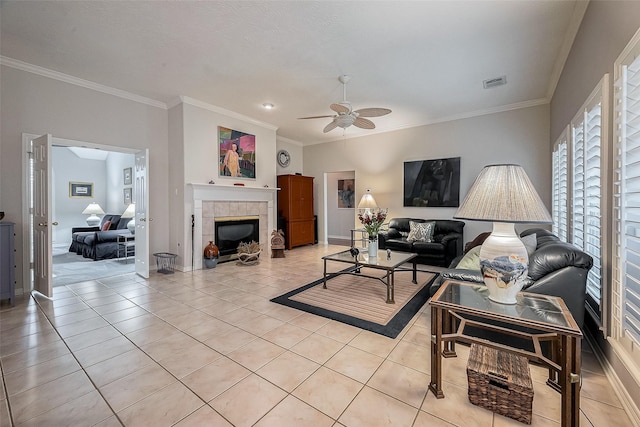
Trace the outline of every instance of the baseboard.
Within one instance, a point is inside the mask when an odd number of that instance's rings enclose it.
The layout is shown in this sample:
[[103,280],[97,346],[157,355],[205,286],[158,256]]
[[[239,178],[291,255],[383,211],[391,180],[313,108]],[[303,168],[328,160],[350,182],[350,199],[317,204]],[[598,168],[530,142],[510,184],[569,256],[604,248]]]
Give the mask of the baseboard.
[[594,344],[596,341],[592,335],[585,328],[584,335],[590,346],[596,358],[602,366],[606,376],[620,401],[624,410],[629,417],[633,425],[640,426],[640,410],[624,386],[619,377],[598,345]]

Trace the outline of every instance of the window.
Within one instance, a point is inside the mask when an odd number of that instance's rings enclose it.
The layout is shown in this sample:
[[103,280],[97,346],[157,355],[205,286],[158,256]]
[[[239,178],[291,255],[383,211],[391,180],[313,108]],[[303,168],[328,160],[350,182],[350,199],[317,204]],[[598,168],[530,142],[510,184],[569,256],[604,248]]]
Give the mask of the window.
[[613,312],[614,336],[622,340],[622,344],[633,352],[633,345],[640,346],[640,62],[638,37],[636,37],[636,50],[630,52],[616,65],[615,106],[616,165],[614,176],[614,213],[616,236],[614,252],[614,267]]
[[604,119],[602,111],[606,111],[608,79],[608,75],[605,75],[566,129],[560,136],[553,147],[553,200],[552,214],[554,222],[553,231],[563,240],[574,244],[593,258],[593,266],[587,278],[587,303],[597,318],[601,320],[602,294],[602,239],[601,204],[603,187],[602,166],[603,139],[607,136],[602,133]]
[[568,221],[567,193],[568,189],[567,185],[568,179],[567,165],[568,159],[567,153],[568,137],[568,130],[565,130],[560,137],[554,146],[552,163],[553,175],[552,204],[553,232],[563,241],[567,241]]

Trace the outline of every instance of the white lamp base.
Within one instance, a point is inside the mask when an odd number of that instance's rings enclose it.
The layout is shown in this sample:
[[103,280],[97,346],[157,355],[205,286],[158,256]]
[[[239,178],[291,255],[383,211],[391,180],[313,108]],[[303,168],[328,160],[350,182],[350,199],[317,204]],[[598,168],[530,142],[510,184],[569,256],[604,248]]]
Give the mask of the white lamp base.
[[504,223],[494,222],[493,231],[483,244],[480,251],[480,264],[485,284],[489,291],[489,299],[496,302],[506,304],[516,304],[516,295],[521,289],[524,283],[523,279],[527,277],[528,265],[528,255],[523,243],[516,234],[513,223]]
[[135,218],[132,218],[127,224],[127,228],[131,234],[135,234]]
[[86,221],[88,226],[92,227],[97,226],[100,224],[101,220],[96,214],[93,214],[89,216]]

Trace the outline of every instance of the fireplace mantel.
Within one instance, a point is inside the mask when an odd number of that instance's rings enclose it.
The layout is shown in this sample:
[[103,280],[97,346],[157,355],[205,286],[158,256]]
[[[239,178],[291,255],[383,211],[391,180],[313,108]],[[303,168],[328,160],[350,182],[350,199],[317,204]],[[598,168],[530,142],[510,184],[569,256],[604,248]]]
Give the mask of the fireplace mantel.
[[271,256],[268,238],[275,225],[278,187],[261,187],[239,186],[212,184],[190,183],[189,186],[193,202],[194,228],[193,250],[194,254],[194,269],[202,269],[203,237],[213,232],[208,229],[213,226],[213,218],[203,218],[203,202],[215,202],[206,204],[210,207],[222,203],[230,202],[233,206],[244,206],[243,202],[258,202],[264,206],[266,203],[266,212],[262,211],[267,217],[266,224],[260,226],[261,242],[267,256]]
[[240,201],[273,201],[276,193],[280,188],[272,187],[231,186],[227,185],[211,184],[191,183],[190,186],[192,187],[194,200],[217,200]]

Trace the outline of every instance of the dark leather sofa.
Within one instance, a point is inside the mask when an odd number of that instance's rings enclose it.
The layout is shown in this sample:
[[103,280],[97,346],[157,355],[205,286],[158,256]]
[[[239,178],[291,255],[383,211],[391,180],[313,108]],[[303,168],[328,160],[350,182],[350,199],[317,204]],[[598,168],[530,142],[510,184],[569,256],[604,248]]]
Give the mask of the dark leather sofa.
[[[388,231],[378,233],[378,245],[381,250],[389,249],[396,251],[418,253],[416,263],[438,266],[449,266],[453,259],[462,254],[463,242],[463,230],[465,223],[461,221],[451,220],[432,220],[408,218],[392,218],[389,223]],[[435,228],[432,242],[407,242],[407,236],[410,230],[409,221],[419,222],[420,223],[435,221]]]
[[[127,225],[131,218],[121,218],[120,215],[112,214],[106,214],[102,219],[100,225],[95,227],[80,227],[72,228],[72,241],[68,252],[73,252],[86,258],[98,260],[117,258],[118,250],[117,238],[119,234],[128,233]],[[102,231],[103,226],[108,221],[112,222],[108,230]],[[128,247],[128,256],[134,255],[135,247]]]
[[[588,273],[593,264],[593,258],[572,244],[562,241],[550,231],[538,228],[533,228],[521,232],[521,237],[536,233],[537,244],[536,249],[530,257],[528,276],[522,291],[561,297],[574,318],[578,326],[582,327],[585,313],[586,283]],[[444,280],[449,279],[468,281],[484,284],[481,271],[451,268],[442,272],[432,285],[429,292],[433,296]],[[455,259],[451,266],[456,266],[460,259]]]

